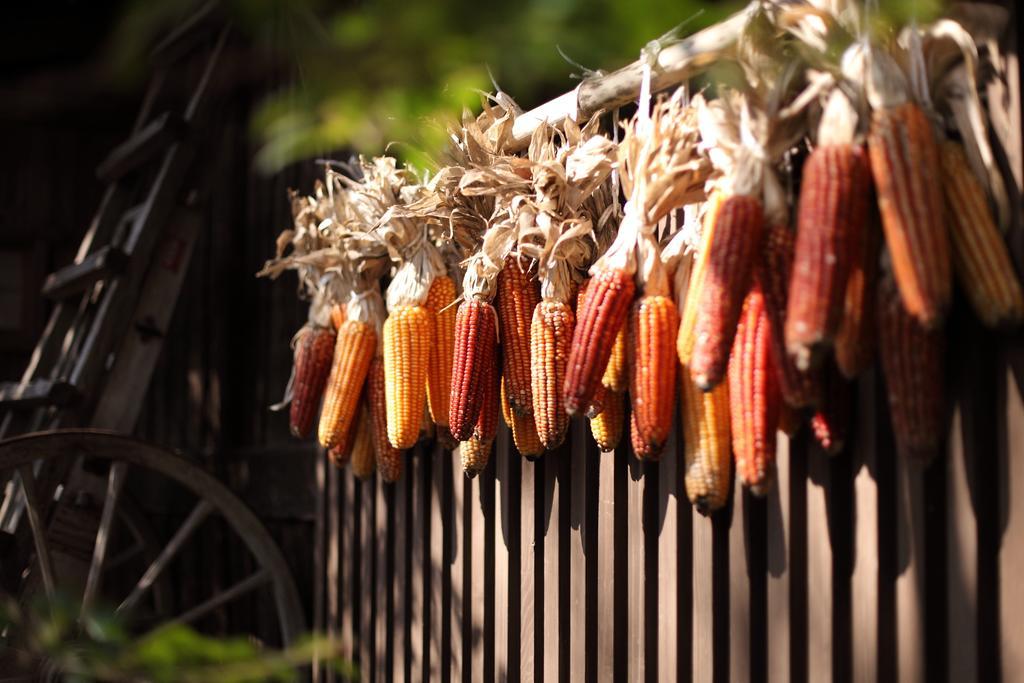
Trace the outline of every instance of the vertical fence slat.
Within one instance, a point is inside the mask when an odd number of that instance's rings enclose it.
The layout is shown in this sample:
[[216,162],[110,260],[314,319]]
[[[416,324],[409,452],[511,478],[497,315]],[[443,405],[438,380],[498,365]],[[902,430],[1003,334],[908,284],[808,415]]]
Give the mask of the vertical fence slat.
[[424,662],[423,635],[426,625],[424,613],[425,597],[424,589],[427,576],[424,563],[429,556],[424,546],[428,519],[426,515],[429,492],[424,475],[428,469],[426,461],[430,456],[430,450],[421,446],[417,450],[409,470],[412,492],[409,498],[412,524],[409,528],[411,552],[409,580],[409,611],[408,620],[409,674],[411,680],[422,680],[424,676]]
[[778,435],[776,466],[776,481],[767,498],[767,547],[768,579],[767,596],[768,680],[773,682],[792,681],[790,661],[790,562],[789,543],[792,532],[789,503],[791,442],[781,431]]
[[495,600],[494,605],[495,623],[494,627],[495,657],[494,671],[496,680],[505,680],[509,677],[510,659],[510,624],[513,609],[518,610],[518,605],[512,605],[510,598],[510,583],[512,579],[512,553],[511,544],[513,497],[517,487],[513,486],[510,459],[511,442],[509,430],[503,424],[494,446],[495,470],[495,512],[492,520],[495,540]]
[[946,459],[946,542],[948,626],[948,663],[949,681],[978,680],[977,661],[977,566],[978,550],[977,527],[968,484],[968,456],[963,447],[961,436],[964,426],[963,409],[957,409],[953,417],[950,446]]
[[571,421],[569,438],[571,446],[570,525],[567,531],[569,538],[569,600],[570,608],[569,677],[571,681],[585,681],[587,655],[585,651],[586,597],[586,560],[584,552],[584,532],[587,489],[587,426],[585,418],[576,417]]
[[447,619],[448,615],[444,605],[444,596],[447,590],[445,564],[446,539],[445,534],[445,496],[448,490],[445,485],[443,464],[446,454],[441,446],[437,444],[430,455],[430,478],[424,483],[429,492],[428,513],[428,524],[430,531],[429,558],[429,592],[426,598],[429,605],[428,643],[429,663],[426,674],[427,680],[440,681],[442,670],[447,670],[449,648],[445,648],[443,622]]
[[543,538],[537,538],[537,501],[536,464],[525,461],[521,463],[520,563],[520,669],[522,680],[528,682],[542,679],[536,670],[537,659],[536,649],[543,639],[538,639],[536,629],[537,617],[541,609],[536,590],[536,575],[542,568],[538,567],[537,543],[543,543]]
[[600,680],[611,680],[614,675],[614,656],[616,644],[615,593],[619,578],[615,573],[615,560],[617,549],[615,542],[615,452],[602,452],[596,464],[598,468],[598,559],[598,584],[597,609],[600,616],[597,625],[598,632],[597,637],[598,646],[596,678]]
[[[1008,369],[1005,376],[1006,416],[1006,440],[1000,447],[1000,471],[1002,475],[1000,518],[1003,523],[1001,547],[999,558],[999,600],[1000,649],[1003,680],[1010,681],[1020,677],[1024,671],[1024,640],[1020,636],[1020,615],[1024,613],[1024,581],[1020,581],[1020,568],[1024,566],[1024,503],[1024,458],[1020,458],[1020,444],[1024,444],[1024,403],[1020,394],[1024,388],[1014,376],[1014,372]],[[1016,353],[1011,360],[1019,373],[1024,367],[1024,354]]]
[[414,474],[414,455],[406,454],[404,470],[399,481],[394,486],[394,499],[392,505],[394,520],[394,565],[392,589],[393,593],[392,644],[392,681],[406,681],[406,666],[409,659],[408,645],[406,637],[406,626],[408,622],[407,598],[409,583],[408,573],[410,546],[410,528],[408,510],[410,483]]
[[[319,454],[321,462],[325,463],[326,493],[326,535],[325,539],[326,551],[325,591],[326,599],[326,630],[329,637],[339,637],[338,629],[340,617],[339,592],[341,586],[340,547],[341,538],[340,529],[341,522],[340,481],[340,471],[331,465],[326,465],[326,454]],[[333,673],[328,670],[326,680],[331,681],[335,678]]]
[[559,631],[561,616],[561,562],[559,541],[562,530],[560,526],[561,512],[561,482],[558,474],[559,464],[558,459],[569,456],[563,447],[554,453],[547,453],[542,457],[543,465],[545,493],[543,550],[544,554],[543,616],[544,680],[560,680],[559,676],[562,644]]
[[830,487],[829,457],[815,444],[805,450],[807,460],[806,499],[807,623],[807,668],[809,681],[830,680],[833,674],[833,630],[832,626],[833,590],[832,581],[833,573],[832,541],[830,537],[828,499]]
[[856,449],[849,457],[853,458],[854,490],[853,494],[854,562],[851,590],[852,679],[864,683],[878,680],[879,672],[878,660],[879,550],[878,525],[878,488],[876,480],[876,452],[879,442],[877,436],[875,399],[877,395],[874,372],[861,378],[859,385]]
[[682,651],[690,643],[682,637],[680,626],[682,615],[679,609],[681,582],[686,573],[681,561],[680,506],[687,504],[681,483],[680,459],[682,455],[678,448],[675,428],[666,444],[664,456],[659,465],[658,498],[658,606],[657,650],[658,654],[658,680],[665,682],[681,680],[680,663],[687,659]]
[[728,617],[729,629],[729,679],[749,681],[751,677],[750,662],[751,642],[750,635],[751,625],[749,608],[751,596],[744,527],[745,507],[750,503],[738,476],[733,483],[732,507],[730,516],[728,569],[729,585]]
[[376,594],[373,590],[376,541],[375,531],[376,487],[376,476],[358,483],[361,493],[360,558],[361,562],[359,598],[358,603],[360,626],[359,630],[360,638],[359,657],[362,680],[371,681],[372,662],[374,655],[376,600]]
[[450,668],[449,680],[453,683],[461,683],[465,671],[470,670],[465,666],[464,649],[466,629],[464,605],[468,598],[468,584],[464,578],[464,568],[466,560],[465,521],[466,506],[464,493],[469,487],[462,470],[458,451],[444,452],[444,457],[447,463],[444,473],[451,489],[451,496],[447,512],[450,523],[449,536],[451,540],[446,559],[450,569],[450,607],[449,612],[450,628]]
[[393,612],[391,608],[390,591],[393,567],[388,565],[389,555],[394,545],[393,538],[389,533],[389,521],[392,511],[388,504],[389,494],[394,485],[384,483],[381,478],[377,476],[375,497],[376,513],[375,525],[376,535],[376,560],[374,581],[377,612],[375,627],[375,660],[371,668],[373,676],[372,680],[380,682],[387,680],[389,671],[387,667],[388,655],[388,634],[393,618]]
[[354,512],[353,508],[354,490],[353,478],[349,469],[338,472],[339,492],[338,502],[339,506],[340,532],[338,546],[339,558],[339,635],[342,646],[342,655],[351,661],[355,658],[354,639],[354,612],[351,598],[355,568],[352,561],[356,544]]
[[642,681],[645,677],[646,662],[645,601],[645,549],[644,514],[645,467],[632,455],[629,460],[629,474],[627,499],[628,533],[627,585],[628,597],[628,679],[632,681]]
[[708,683],[714,680],[714,635],[712,627],[714,610],[713,587],[714,578],[713,555],[713,522],[710,518],[696,514],[692,516],[693,530],[693,613],[692,622],[694,626],[693,649],[693,682],[698,683]]
[[464,532],[467,542],[466,550],[469,575],[463,577],[464,587],[470,598],[466,604],[464,633],[468,641],[468,650],[464,650],[464,661],[468,667],[465,671],[464,680],[473,681],[484,680],[484,657],[485,647],[484,610],[486,599],[485,572],[485,525],[486,521],[481,505],[481,474],[471,480],[467,480],[467,486],[465,490],[465,503],[469,509]]
[[906,458],[898,457],[896,466],[898,503],[897,548],[899,573],[896,580],[897,662],[899,681],[922,681],[925,673],[925,630],[924,601],[925,587],[923,567],[925,524],[923,476],[919,466],[907,462]]

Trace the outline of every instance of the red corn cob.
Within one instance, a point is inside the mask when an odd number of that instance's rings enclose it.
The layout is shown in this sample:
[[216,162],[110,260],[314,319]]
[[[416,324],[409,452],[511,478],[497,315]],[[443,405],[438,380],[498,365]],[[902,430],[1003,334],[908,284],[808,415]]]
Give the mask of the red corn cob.
[[485,373],[496,363],[496,314],[491,304],[475,299],[468,299],[460,305],[456,316],[455,343],[449,416],[450,431],[456,440],[465,441],[471,434],[480,412],[482,383]]
[[873,364],[876,344],[876,328],[873,308],[878,267],[880,234],[876,216],[866,222],[860,237],[852,247],[853,258],[845,292],[843,317],[835,339],[835,360],[839,370],[848,379],[853,379]]
[[904,457],[923,462],[929,461],[938,453],[945,430],[943,417],[944,405],[943,359],[944,341],[941,330],[927,330],[905,310],[895,284],[889,275],[879,281],[877,312],[878,316],[879,348],[887,390],[893,430],[898,451]]
[[937,327],[943,318],[951,296],[951,268],[949,239],[942,211],[941,168],[937,145],[927,116],[916,104],[908,102],[896,107],[876,110],[873,115],[871,131],[868,139],[871,165],[885,236],[892,262],[893,272],[904,306],[910,314],[927,328]]
[[771,331],[760,287],[755,283],[745,299],[732,350],[728,371],[732,445],[738,478],[757,495],[764,495],[770,487],[773,478],[776,446],[776,434],[782,401],[771,351]]
[[640,298],[634,306],[632,320],[629,326],[631,350],[633,354],[630,389],[633,420],[635,426],[634,449],[645,458],[658,459],[669,436],[676,397],[676,376],[677,358],[675,346],[679,323],[679,315],[674,301],[669,296],[647,295]]
[[603,384],[599,384],[589,405],[585,413],[586,417],[591,419],[599,415],[603,412],[609,391]]
[[538,304],[534,310],[531,331],[531,362],[533,415],[538,436],[546,449],[554,449],[564,441],[568,425],[568,415],[561,400],[562,395],[560,389],[564,386],[575,320],[570,307],[564,303],[553,301],[545,301]]
[[464,473],[472,479],[486,467],[496,434],[500,411],[500,378],[498,374],[496,364],[490,363],[482,374],[481,381],[476,390],[481,396],[480,407],[477,420],[474,425],[470,436],[461,443],[460,448]]
[[533,412],[531,389],[531,325],[536,307],[541,300],[539,285],[529,272],[523,272],[517,259],[509,255],[497,279],[497,308],[503,354],[503,370],[509,402],[513,411],[522,414],[529,414]]
[[756,264],[757,277],[762,290],[766,312],[770,321],[772,337],[772,352],[783,397],[787,404],[797,408],[812,405],[818,401],[819,387],[812,374],[800,371],[791,356],[785,352],[785,320],[795,239],[792,231],[783,224],[771,224],[766,229],[762,253]]
[[300,438],[306,437],[311,431],[331,368],[336,335],[334,329],[308,324],[301,329],[295,345],[294,358],[294,376],[290,409],[290,430],[293,435]]
[[372,436],[377,468],[384,482],[396,482],[401,475],[403,451],[393,447],[388,439],[384,364],[382,358],[378,356],[371,363],[366,382],[366,396],[372,430]]
[[823,398],[817,410],[811,419],[811,427],[816,439],[826,453],[830,455],[835,455],[844,451],[849,435],[851,416],[851,395],[854,390],[853,384],[844,378],[834,363],[828,362],[823,370]]
[[760,251],[763,228],[763,210],[760,200],[744,195],[733,195],[724,200],[718,214],[712,240],[709,246],[708,259],[699,294],[698,313],[690,370],[693,380],[701,390],[708,391],[724,379],[731,348],[744,297],[749,287],[756,254]]
[[812,152],[803,169],[799,203],[797,236],[788,301],[785,334],[787,352],[795,358],[797,366],[802,369],[818,365],[826,348],[831,345],[840,324],[853,249],[864,229],[870,191],[870,174],[867,158],[859,145],[833,144],[819,147]]
[[564,387],[565,406],[568,413],[573,416],[587,408],[607,366],[613,347],[615,337],[626,320],[635,290],[633,278],[623,271],[615,269],[602,270],[592,277],[578,317],[571,344]]

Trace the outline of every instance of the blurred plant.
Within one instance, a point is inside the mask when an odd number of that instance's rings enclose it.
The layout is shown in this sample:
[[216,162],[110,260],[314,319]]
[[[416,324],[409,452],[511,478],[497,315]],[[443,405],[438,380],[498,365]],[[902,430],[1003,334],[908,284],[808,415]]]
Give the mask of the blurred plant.
[[155,683],[253,683],[260,681],[298,681],[300,668],[317,659],[333,667],[344,678],[355,680],[359,675],[357,669],[339,658],[337,643],[322,637],[310,636],[282,650],[265,649],[251,639],[241,637],[217,638],[201,635],[183,624],[167,624],[141,636],[132,635],[123,621],[110,610],[101,607],[90,610],[79,619],[80,605],[64,596],[58,596],[51,602],[36,598],[26,608],[12,598],[0,597],[0,662],[16,663],[20,669],[37,673],[59,673],[63,681],[147,681]]
[[[256,46],[294,69],[286,85],[269,95],[258,107],[251,126],[260,143],[257,160],[263,170],[273,171],[290,162],[344,148],[378,154],[391,142],[407,143],[391,153],[422,164],[444,147],[444,123],[458,115],[463,107],[478,105],[478,90],[492,90],[491,79],[527,109],[572,87],[570,72],[580,76],[581,67],[612,70],[634,60],[646,43],[685,21],[685,34],[712,24],[746,3],[742,0],[711,2],[696,0],[527,0],[511,4],[476,0],[390,0],[335,2],[324,0],[222,0],[222,5],[233,22]],[[195,0],[133,0],[113,36],[113,55],[118,65],[139,68],[147,46],[199,3]],[[945,4],[942,0],[880,0],[880,14],[901,24],[911,17],[927,18]]]

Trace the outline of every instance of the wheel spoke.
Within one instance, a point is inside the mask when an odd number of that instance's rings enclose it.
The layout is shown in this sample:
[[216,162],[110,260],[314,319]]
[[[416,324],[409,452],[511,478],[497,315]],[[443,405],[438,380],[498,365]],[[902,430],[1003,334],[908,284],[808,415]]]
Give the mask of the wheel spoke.
[[183,614],[170,621],[174,623],[188,623],[194,621],[220,606],[245,594],[271,581],[271,576],[268,569],[264,568],[227,589],[216,594],[203,603],[192,608]]
[[124,462],[114,462],[110,466],[105,497],[93,552],[82,600],[81,614],[84,614],[92,605],[100,586],[103,570],[119,497],[124,483],[127,466]]
[[196,529],[213,509],[213,504],[202,498],[196,505],[184,522],[158,556],[146,570],[130,593],[116,610],[118,612],[130,610],[147,591]]
[[52,561],[46,539],[46,531],[36,497],[36,482],[31,464],[25,464],[18,469],[32,536],[34,543],[42,581],[47,598],[52,600],[55,594],[56,579]]
[[145,546],[143,542],[139,541],[113,556],[105,563],[104,571],[108,572],[123,564],[141,553],[145,550]]

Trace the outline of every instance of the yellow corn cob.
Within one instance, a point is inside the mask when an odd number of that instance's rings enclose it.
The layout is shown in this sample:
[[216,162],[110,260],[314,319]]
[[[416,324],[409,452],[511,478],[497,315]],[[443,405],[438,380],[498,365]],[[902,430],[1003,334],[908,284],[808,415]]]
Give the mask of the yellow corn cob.
[[680,312],[681,318],[677,340],[677,352],[681,365],[689,364],[693,349],[694,335],[698,314],[701,285],[707,265],[708,255],[718,214],[724,198],[721,192],[716,191],[709,197],[707,210],[702,220],[701,246],[693,265],[686,294],[684,308]]
[[690,377],[689,373],[684,366],[681,378],[681,405],[683,429],[685,444],[685,484],[688,498],[702,515],[707,515],[724,506],[727,500],[731,484],[730,427],[728,383],[720,383],[708,392],[702,392]]
[[433,314],[424,306],[397,306],[392,310],[383,326],[385,385],[389,442],[397,449],[410,448],[417,442],[425,409],[426,391],[426,375],[432,338]]
[[535,307],[531,329],[531,363],[533,412],[538,435],[547,450],[553,449],[563,442],[568,426],[568,416],[562,400],[562,389],[566,380],[566,371],[574,329],[574,316],[570,307],[564,303],[544,300]]
[[354,423],[358,401],[376,348],[376,333],[370,324],[355,320],[344,321],[338,331],[330,376],[327,382],[318,430],[319,441],[326,448],[330,449],[347,439]]
[[376,466],[384,482],[395,482],[401,476],[403,452],[391,445],[387,434],[385,381],[383,360],[380,356],[373,358],[366,382],[366,399],[372,431],[372,437]]
[[612,391],[623,392],[628,389],[629,373],[627,346],[627,329],[623,324],[615,338],[610,358],[602,377],[602,383],[605,388]]
[[506,425],[511,429],[513,425],[513,413],[508,400],[506,382],[504,376],[502,376],[500,388],[500,401],[502,418]]
[[433,337],[430,349],[426,388],[427,402],[433,422],[440,427],[447,427],[449,423],[449,410],[452,370],[454,351],[454,333],[457,308],[453,303],[456,296],[455,285],[450,277],[443,275],[435,278],[428,293],[424,306],[433,314]]
[[635,423],[634,446],[637,456],[646,459],[659,459],[669,435],[676,396],[676,375],[677,359],[672,345],[678,333],[679,317],[674,301],[669,296],[645,295],[634,305],[632,319],[629,326],[630,346],[633,356],[630,387],[632,406],[632,419]]
[[948,140],[942,143],[940,149],[944,180],[943,184],[956,273],[976,314],[984,324],[991,327],[1018,325],[1024,318],[1024,293],[1005,244],[996,225],[984,189],[968,165],[962,144]]
[[534,415],[519,415],[512,412],[512,422],[510,426],[514,445],[521,455],[529,460],[533,460],[544,453],[544,446],[539,437],[537,432]]
[[590,419],[591,432],[597,444],[602,451],[613,451],[617,446],[621,439],[623,432],[625,405],[625,395],[621,392],[609,391],[605,393],[603,404],[605,408],[598,414]]
[[489,440],[479,440],[476,436],[472,436],[466,441],[461,442],[459,447],[462,465],[465,475],[469,478],[474,478],[485,469],[488,462],[493,443],[493,439]]
[[539,285],[530,272],[524,272],[516,258],[509,256],[498,276],[498,292],[496,301],[502,349],[503,369],[510,406],[515,413],[528,414],[533,413],[531,381],[531,326],[535,308],[541,302]]
[[376,466],[369,415],[367,410],[362,409],[357,423],[356,432],[353,442],[351,457],[351,466],[353,475],[361,479],[369,478],[374,472]]

